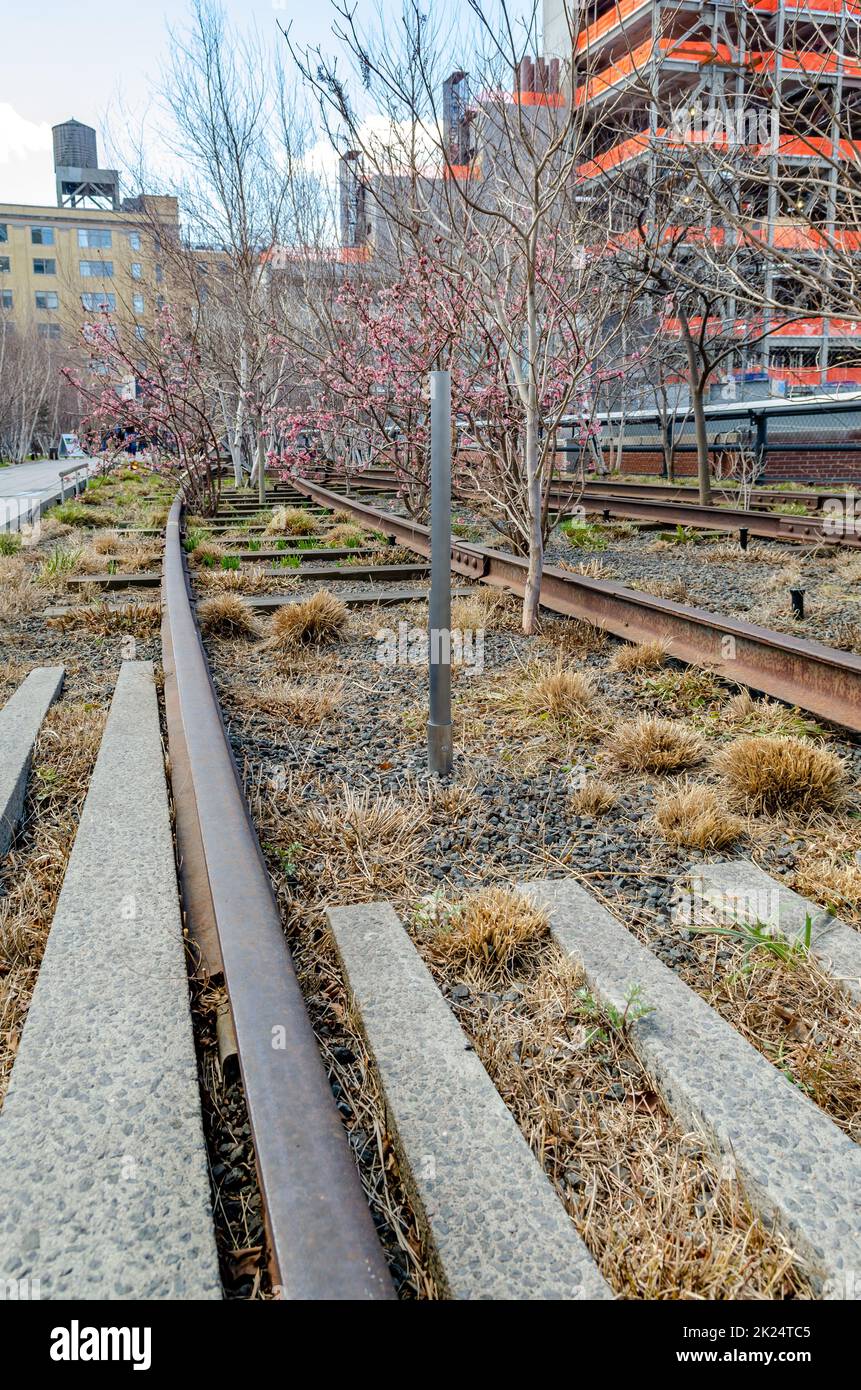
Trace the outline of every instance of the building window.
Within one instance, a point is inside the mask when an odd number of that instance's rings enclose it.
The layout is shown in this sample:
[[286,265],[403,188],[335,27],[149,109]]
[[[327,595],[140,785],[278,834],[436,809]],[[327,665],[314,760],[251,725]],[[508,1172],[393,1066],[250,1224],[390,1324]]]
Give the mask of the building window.
[[138,280],[142,278],[142,267],[140,263],[132,263],[130,269],[132,279]]
[[38,336],[45,339],[58,340],[61,336],[61,328],[59,324],[53,323],[39,323],[37,326]]
[[0,273],[10,273],[10,258],[7,256],[0,256]]
[[83,260],[79,262],[80,274],[83,278],[91,278],[100,277],[113,278],[113,261],[87,260]]
[[137,251],[141,249],[141,235],[137,232],[131,232],[128,237],[129,241],[130,249]]
[[139,293],[133,294],[133,310],[136,315],[142,314],[144,313],[145,305],[144,295]]
[[156,283],[161,284],[163,280],[163,268],[161,264],[156,264],[155,269],[155,275]]
[[146,330],[144,326],[140,325],[136,325],[134,331],[135,338],[139,341],[144,341],[146,334]]
[[50,227],[31,227],[31,243],[35,245],[51,246],[54,245],[54,229]]
[[9,310],[13,309],[13,295],[11,290],[0,290],[0,309]]
[[46,310],[56,310],[59,306],[58,293],[50,291],[35,292],[35,305],[37,309]]
[[106,249],[112,246],[112,235],[110,231],[94,228],[80,228],[77,233],[79,248]]
[[108,312],[114,312],[116,308],[116,296],[112,293],[107,294],[103,293],[85,293],[81,296],[83,308],[89,311],[96,311],[100,310]]
[[56,274],[56,263],[55,259],[49,258],[33,258],[33,271],[35,275],[50,275],[52,276]]
[[8,229],[7,224],[0,224],[0,243],[4,243],[8,241]]

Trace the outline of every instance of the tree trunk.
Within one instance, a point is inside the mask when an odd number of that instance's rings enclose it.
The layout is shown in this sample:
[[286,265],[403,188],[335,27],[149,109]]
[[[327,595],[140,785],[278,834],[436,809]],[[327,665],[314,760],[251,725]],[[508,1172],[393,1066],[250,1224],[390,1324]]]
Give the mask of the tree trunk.
[[694,419],[697,450],[697,468],[700,505],[707,506],[711,504],[711,484],[708,443],[704,402],[705,381],[696,361],[696,350],[686,314],[680,309],[680,322],[687,355],[692,409]]

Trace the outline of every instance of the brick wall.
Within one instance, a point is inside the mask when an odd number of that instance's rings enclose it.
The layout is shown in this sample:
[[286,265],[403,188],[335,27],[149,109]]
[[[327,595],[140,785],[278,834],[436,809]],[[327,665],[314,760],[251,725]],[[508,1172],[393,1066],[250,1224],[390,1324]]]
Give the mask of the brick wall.
[[[861,450],[849,452],[824,449],[779,451],[771,449],[768,454],[764,481],[774,483],[784,481],[810,482],[818,484],[842,481],[861,482]],[[622,474],[661,476],[663,459],[661,450],[626,450],[622,457]],[[679,451],[676,456],[676,476],[689,477],[696,475],[696,454],[692,451]]]

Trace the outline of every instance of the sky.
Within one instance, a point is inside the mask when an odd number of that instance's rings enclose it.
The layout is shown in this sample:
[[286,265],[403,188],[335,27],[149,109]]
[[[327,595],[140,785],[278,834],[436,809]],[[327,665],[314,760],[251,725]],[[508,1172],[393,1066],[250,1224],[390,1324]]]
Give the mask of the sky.
[[[103,130],[117,130],[121,111],[133,112],[139,122],[152,107],[152,89],[167,54],[168,41],[167,25],[182,29],[188,13],[187,0],[88,0],[82,7],[67,0],[40,0],[36,5],[4,0],[0,57],[0,201],[51,205],[55,202],[51,126],[73,118],[98,129],[100,161],[106,159]],[[331,16],[327,0],[222,0],[230,21],[241,27],[255,25],[263,35],[271,34],[272,44],[284,44],[276,26],[291,24],[296,43],[329,47]],[[358,0],[359,14],[372,21],[378,7],[376,0]],[[385,13],[399,12],[399,0],[379,0]],[[458,4],[458,0],[427,0],[438,9]]]

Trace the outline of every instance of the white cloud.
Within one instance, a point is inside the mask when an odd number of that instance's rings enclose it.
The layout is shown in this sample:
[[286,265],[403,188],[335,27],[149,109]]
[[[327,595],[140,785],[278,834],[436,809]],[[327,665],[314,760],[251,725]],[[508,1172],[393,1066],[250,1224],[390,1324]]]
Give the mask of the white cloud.
[[47,123],[32,122],[21,116],[9,103],[0,102],[0,202],[51,205],[55,199],[51,126]]

